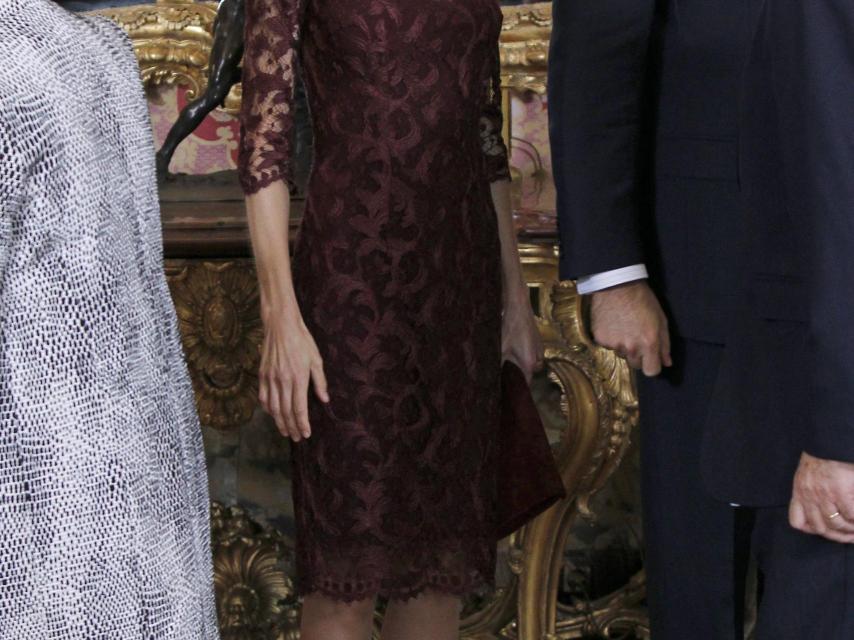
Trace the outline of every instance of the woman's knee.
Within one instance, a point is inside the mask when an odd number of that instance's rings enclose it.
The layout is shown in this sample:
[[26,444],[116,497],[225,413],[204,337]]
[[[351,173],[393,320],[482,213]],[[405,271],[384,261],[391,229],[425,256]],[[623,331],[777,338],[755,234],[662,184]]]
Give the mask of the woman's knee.
[[372,619],[376,602],[372,599],[366,599],[353,602],[345,602],[336,600],[320,595],[310,595],[305,597],[303,604],[303,615],[309,614],[313,617],[339,622],[355,627],[369,623]]

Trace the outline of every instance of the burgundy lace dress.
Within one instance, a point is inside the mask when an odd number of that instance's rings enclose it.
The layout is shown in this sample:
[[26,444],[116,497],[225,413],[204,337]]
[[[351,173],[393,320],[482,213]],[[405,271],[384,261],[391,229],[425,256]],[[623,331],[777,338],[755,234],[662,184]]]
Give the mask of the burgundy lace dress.
[[293,256],[296,289],[303,316],[323,355],[332,400],[328,407],[311,397],[312,438],[293,446],[299,585],[302,593],[319,592],[336,599],[353,600],[377,595],[405,599],[428,589],[461,595],[492,581],[495,561],[494,508],[495,479],[494,456],[500,384],[501,278],[499,242],[489,183],[510,177],[502,138],[498,44],[502,16],[497,0],[248,0],[240,179],[247,194],[289,177],[295,67],[299,58],[313,117],[315,160],[308,188],[307,208]]

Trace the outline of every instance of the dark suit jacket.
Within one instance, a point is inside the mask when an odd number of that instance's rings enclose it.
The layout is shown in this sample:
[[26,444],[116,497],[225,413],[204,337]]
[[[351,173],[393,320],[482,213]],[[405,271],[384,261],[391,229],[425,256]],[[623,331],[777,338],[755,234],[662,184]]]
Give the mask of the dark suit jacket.
[[651,282],[667,304],[676,331],[683,336],[722,343],[733,312],[733,264],[738,246],[735,230],[742,216],[738,182],[738,104],[739,84],[751,34],[753,2],[724,0],[556,0],[550,67],[549,101],[554,172],[557,187],[563,278],[572,278],[644,262],[652,272]]
[[854,460],[854,267],[854,7],[849,0],[595,0],[556,0],[550,83],[551,129],[562,248],[561,275],[568,278],[644,262],[652,267],[651,282],[669,308],[677,334],[725,345],[705,435],[702,471],[711,490],[722,499],[748,505],[785,504],[790,497],[792,477],[802,450],[830,459]]
[[[742,169],[746,208],[744,276],[739,306],[743,320],[731,333],[707,440],[713,431],[720,446],[707,448],[706,476],[718,493],[752,503],[788,500],[793,472],[802,450],[826,459],[854,461],[854,162],[854,5],[848,0],[765,0],[744,82],[743,105]],[[727,475],[719,473],[721,466],[735,470]]]

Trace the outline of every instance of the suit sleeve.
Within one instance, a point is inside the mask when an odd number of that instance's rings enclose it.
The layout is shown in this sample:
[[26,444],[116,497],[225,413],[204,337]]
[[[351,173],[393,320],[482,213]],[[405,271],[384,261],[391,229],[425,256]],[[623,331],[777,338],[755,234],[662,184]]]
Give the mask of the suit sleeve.
[[557,195],[558,219],[561,249],[560,277],[566,279],[609,271],[646,262],[641,231],[642,213],[648,202],[648,174],[651,156],[646,154],[644,141],[650,124],[647,95],[651,41],[655,15],[656,0],[554,0],[554,23],[549,66],[549,104],[552,156]]
[[795,149],[806,175],[802,216],[805,220],[809,239],[808,254],[808,303],[810,318],[811,352],[815,360],[808,373],[812,382],[814,423],[806,451],[821,458],[854,462],[854,5],[848,0],[810,0],[798,4],[803,15],[795,22],[801,30],[802,62],[795,74],[801,74],[803,110],[797,128],[803,127],[802,150]]

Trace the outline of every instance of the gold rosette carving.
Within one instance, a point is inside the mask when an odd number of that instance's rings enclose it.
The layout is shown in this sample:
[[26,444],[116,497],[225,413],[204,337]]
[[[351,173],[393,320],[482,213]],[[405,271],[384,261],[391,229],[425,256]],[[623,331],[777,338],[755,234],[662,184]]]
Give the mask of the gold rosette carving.
[[235,427],[251,419],[257,404],[258,384],[257,374],[260,363],[260,350],[263,334],[255,272],[249,261],[209,262],[170,263],[169,282],[176,308],[185,352],[196,396],[197,406],[202,424],[220,429]]
[[299,620],[298,605],[293,583],[290,577],[293,573],[293,546],[274,530],[265,529],[250,519],[240,507],[227,507],[213,502],[211,515],[214,568],[214,581],[218,619],[223,640],[297,640]]

